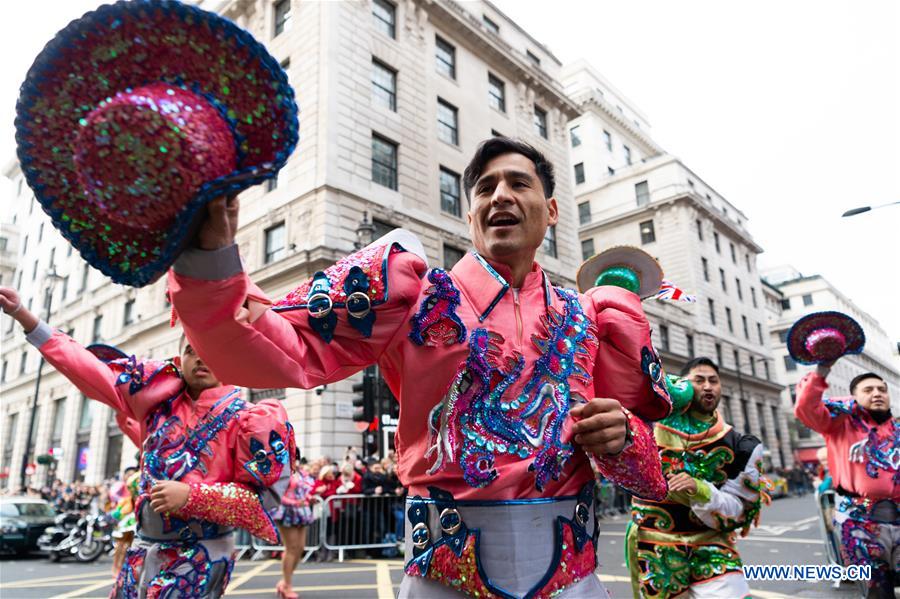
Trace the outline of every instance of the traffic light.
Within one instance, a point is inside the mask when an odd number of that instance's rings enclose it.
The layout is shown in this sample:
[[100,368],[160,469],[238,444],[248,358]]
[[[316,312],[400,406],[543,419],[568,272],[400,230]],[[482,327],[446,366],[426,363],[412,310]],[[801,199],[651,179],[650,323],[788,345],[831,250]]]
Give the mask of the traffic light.
[[356,422],[371,422],[375,417],[375,402],[376,398],[375,387],[375,375],[373,367],[370,367],[365,369],[362,383],[357,383],[352,386],[352,390],[354,394],[352,401],[354,408],[352,420]]

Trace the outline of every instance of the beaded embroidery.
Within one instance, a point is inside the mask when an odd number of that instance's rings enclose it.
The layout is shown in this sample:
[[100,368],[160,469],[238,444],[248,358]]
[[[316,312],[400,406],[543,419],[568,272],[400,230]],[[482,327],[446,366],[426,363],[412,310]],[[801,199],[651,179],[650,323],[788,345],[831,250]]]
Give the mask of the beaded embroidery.
[[683,544],[666,545],[650,544],[653,549],[639,549],[637,554],[641,570],[640,583],[648,597],[670,597],[678,594],[690,586],[729,572],[741,571],[742,563],[736,551],[720,545],[709,545],[695,546]]
[[426,295],[421,304],[417,313],[410,319],[411,327],[409,338],[417,345],[425,345],[433,347],[466,342],[466,327],[455,312],[460,303],[460,292],[454,285],[450,275],[442,269],[434,268],[428,274],[428,281],[433,284],[425,291]]
[[[250,438],[250,451],[251,459],[244,464],[244,468],[248,471],[261,486],[267,486],[264,478],[268,479],[273,471],[272,458],[274,458],[276,465],[276,472],[275,477],[279,476],[283,469],[290,467],[288,451],[280,434],[273,429],[269,435],[269,445],[270,451],[266,450],[263,443],[254,438]],[[288,427],[288,435],[291,436],[292,429]]]
[[[178,371],[172,362],[137,362],[136,357],[132,354],[131,356],[110,361],[109,364],[113,369],[121,368],[122,370],[116,380],[116,385],[123,385],[127,383],[129,386],[129,392],[132,396],[142,389],[161,373],[166,373],[181,377]],[[145,364],[152,366],[152,369],[145,368]]]
[[226,569],[222,585],[222,591],[227,587],[233,566],[233,560],[225,558],[218,560],[210,560],[208,552],[202,544],[184,545],[169,543],[162,543],[158,554],[162,561],[160,572],[147,583],[147,599],[152,599],[171,596],[180,597],[200,597],[214,594],[209,588],[215,568],[222,567]]
[[641,366],[642,370],[650,379],[652,390],[657,396],[669,404],[671,413],[672,400],[665,382],[666,377],[660,361],[659,355],[654,348],[645,346],[641,350]]

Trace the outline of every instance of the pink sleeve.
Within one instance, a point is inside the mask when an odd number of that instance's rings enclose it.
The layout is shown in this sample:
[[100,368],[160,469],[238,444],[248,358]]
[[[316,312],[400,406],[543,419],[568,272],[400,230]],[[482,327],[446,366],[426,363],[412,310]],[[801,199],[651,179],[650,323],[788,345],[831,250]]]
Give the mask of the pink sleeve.
[[[259,388],[292,387],[308,388],[343,379],[369,365],[374,364],[407,320],[418,295],[426,263],[415,254],[381,246],[381,254],[373,257],[360,252],[344,259],[299,287],[273,305],[243,272],[222,280],[197,279],[170,270],[169,286],[177,313],[192,344],[204,361],[230,383]],[[324,283],[326,299],[333,307],[321,318],[313,318],[306,304],[316,292],[310,286]],[[347,297],[355,284],[370,306],[362,317],[352,318],[347,307]]]
[[797,398],[794,411],[797,418],[809,428],[821,434],[830,433],[840,427],[843,417],[839,414],[832,414],[827,408],[823,400],[823,393],[828,387],[826,380],[816,372],[810,372],[799,381],[796,388]]
[[232,482],[207,484],[203,483],[190,483],[191,490],[187,502],[177,513],[182,517],[192,517],[213,522],[218,524],[245,529],[254,536],[273,544],[279,544],[279,536],[275,526],[262,504],[259,494],[254,490],[242,484]]
[[593,375],[595,396],[616,399],[626,408],[645,420],[656,421],[670,415],[673,406],[665,383],[665,376],[658,355],[651,342],[649,326],[637,295],[624,289],[610,286],[592,288],[587,294],[596,310],[595,323],[598,330],[599,345]]
[[234,480],[261,492],[266,508],[275,508],[287,490],[291,479],[293,459],[296,449],[293,427],[288,421],[285,409],[277,400],[266,399],[242,412],[239,422],[235,449],[235,459],[236,469]]
[[115,360],[105,363],[61,331],[54,331],[51,337],[39,346],[39,350],[51,365],[88,397],[106,404],[124,416],[142,422],[150,411],[164,401],[180,393],[183,387],[183,382],[176,368],[168,362],[138,361],[134,356]]
[[588,454],[590,461],[595,472],[639,497],[655,501],[661,501],[666,497],[668,490],[667,483],[663,475],[659,453],[651,428],[635,415],[625,410],[631,437],[622,451],[614,456]]

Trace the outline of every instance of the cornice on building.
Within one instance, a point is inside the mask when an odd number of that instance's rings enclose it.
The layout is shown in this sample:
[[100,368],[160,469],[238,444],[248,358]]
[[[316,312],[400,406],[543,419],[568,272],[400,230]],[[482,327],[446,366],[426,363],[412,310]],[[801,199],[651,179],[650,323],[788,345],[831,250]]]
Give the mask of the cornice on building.
[[623,129],[634,139],[644,146],[640,149],[653,157],[665,154],[665,150],[660,146],[643,130],[637,127],[594,90],[586,90],[572,96],[572,100],[578,105],[582,113],[591,111],[603,118],[610,120]]

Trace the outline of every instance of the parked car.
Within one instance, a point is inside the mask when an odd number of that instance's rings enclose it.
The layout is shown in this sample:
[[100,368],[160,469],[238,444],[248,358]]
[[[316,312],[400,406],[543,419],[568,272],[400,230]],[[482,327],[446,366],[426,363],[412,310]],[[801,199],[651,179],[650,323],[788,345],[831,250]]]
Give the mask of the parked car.
[[778,474],[770,473],[770,474],[763,475],[768,479],[769,483],[767,491],[773,499],[785,497],[788,495],[788,484],[786,479]]
[[24,554],[36,549],[38,538],[43,534],[44,530],[53,524],[56,513],[53,507],[47,502],[39,498],[20,496],[0,497],[0,552]]

